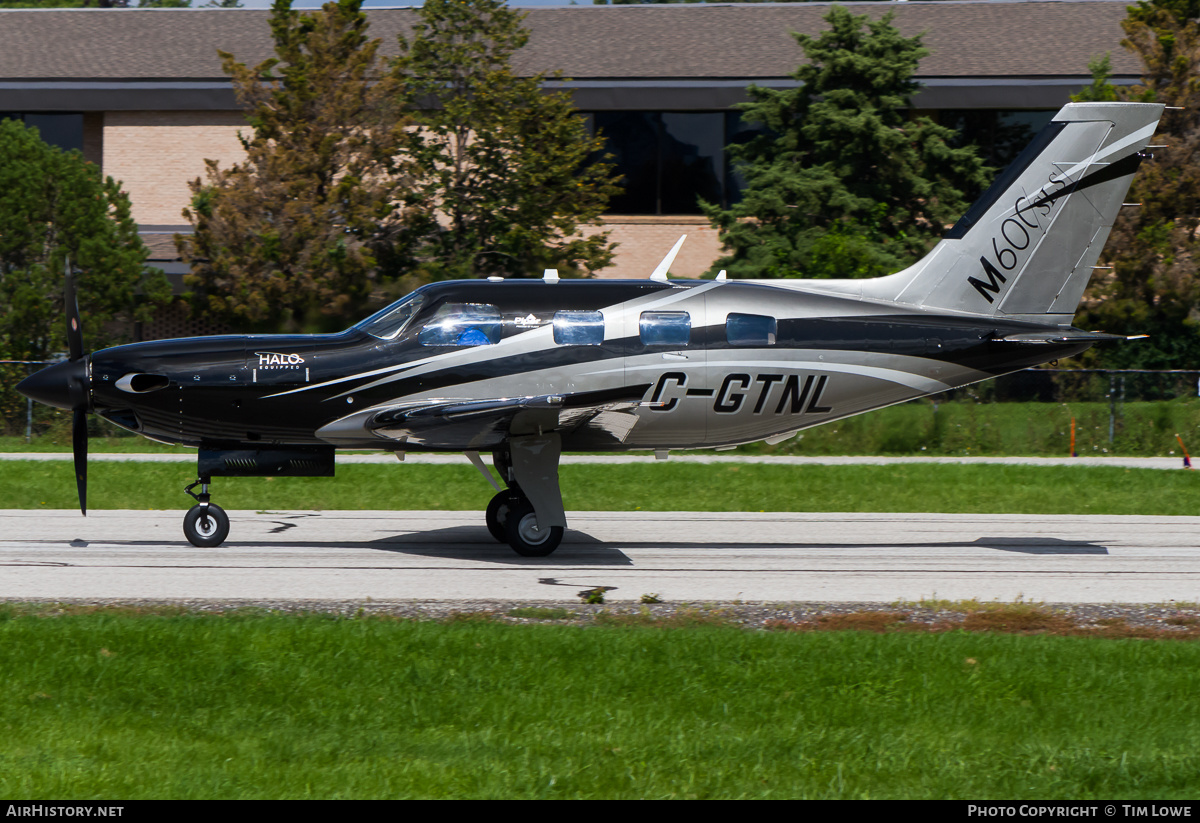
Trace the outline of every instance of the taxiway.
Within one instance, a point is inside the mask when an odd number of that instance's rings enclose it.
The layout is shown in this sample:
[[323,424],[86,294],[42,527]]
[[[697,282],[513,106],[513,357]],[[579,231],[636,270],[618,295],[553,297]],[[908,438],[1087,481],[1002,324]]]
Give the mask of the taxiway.
[[1200,602],[1200,517],[1044,515],[618,512],[571,512],[564,544],[548,558],[522,558],[490,537],[478,512],[373,511],[279,512],[232,511],[230,540],[217,549],[196,549],[183,539],[178,511],[94,511],[85,519],[76,511],[0,510],[0,599],[83,598],[470,600],[489,599],[573,600],[581,590],[605,586],[609,600],[635,600],[650,592],[670,601],[810,601],[889,602],[930,598],[1110,603]]

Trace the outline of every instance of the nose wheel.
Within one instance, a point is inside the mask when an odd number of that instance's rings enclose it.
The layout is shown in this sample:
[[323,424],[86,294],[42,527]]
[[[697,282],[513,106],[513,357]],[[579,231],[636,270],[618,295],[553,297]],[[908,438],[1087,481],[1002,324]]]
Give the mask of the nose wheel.
[[[211,503],[208,488],[210,479],[203,476],[184,490],[198,502],[186,513],[183,523],[184,533],[190,543],[197,547],[206,548],[219,546],[228,536],[230,525],[229,517],[220,506]],[[202,488],[198,495],[193,490],[198,485]]]

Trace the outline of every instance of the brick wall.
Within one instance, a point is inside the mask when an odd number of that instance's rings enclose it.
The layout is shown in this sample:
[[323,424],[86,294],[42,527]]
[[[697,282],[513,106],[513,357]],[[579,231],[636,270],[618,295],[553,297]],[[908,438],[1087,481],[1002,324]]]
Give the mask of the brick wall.
[[613,264],[600,273],[599,277],[640,279],[648,277],[682,234],[686,234],[687,238],[670,269],[670,276],[680,278],[697,278],[707,271],[721,253],[717,232],[703,217],[683,216],[632,216],[610,215],[605,217],[603,228],[589,231],[607,230],[617,246]]
[[185,223],[180,211],[191,201],[187,182],[205,175],[204,159],[217,159],[224,168],[245,157],[236,133],[249,128],[239,112],[134,112],[105,112],[102,148],[104,173],[122,182],[132,201],[133,217],[140,224],[176,225]]
[[[216,159],[225,168],[245,157],[236,134],[249,128],[239,112],[145,112],[110,112],[85,119],[85,155],[102,159],[103,172],[122,182],[131,199],[134,219],[143,225],[179,225],[185,223],[180,211],[190,202],[189,181],[205,175],[204,159]],[[683,233],[689,235],[671,269],[671,276],[685,278],[700,277],[721,253],[716,231],[700,216],[633,216],[609,215],[603,228],[584,231],[608,230],[612,240],[618,244],[613,264],[599,275],[606,278],[646,278]]]

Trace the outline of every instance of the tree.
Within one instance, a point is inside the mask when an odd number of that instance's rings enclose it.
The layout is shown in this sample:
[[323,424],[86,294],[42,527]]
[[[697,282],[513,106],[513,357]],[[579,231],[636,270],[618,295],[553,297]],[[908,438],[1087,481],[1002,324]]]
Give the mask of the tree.
[[927,50],[919,37],[903,38],[893,25],[891,12],[876,22],[835,5],[824,18],[831,28],[817,36],[794,34],[808,59],[791,76],[801,85],[784,91],[750,86],[751,101],[740,106],[744,118],[767,128],[744,144],[728,147],[746,182],[742,201],[727,210],[705,202],[701,208],[720,232],[729,255],[713,265],[740,277],[865,277],[888,273],[918,258],[966,208],[961,188],[986,184],[988,173],[972,147],[951,148],[954,132],[907,111],[917,84],[911,79]]
[[[114,320],[124,320],[129,331],[132,321],[147,319],[152,305],[169,300],[170,287],[162,273],[144,269],[148,253],[138,236],[136,223],[131,219],[129,197],[111,177],[106,178],[78,152],[65,152],[42,141],[35,130],[11,119],[0,119],[0,240],[0,358],[15,360],[45,360],[66,349],[63,277],[68,258],[77,272],[77,288],[86,341],[91,348],[123,340],[114,333]],[[18,400],[11,388],[26,370],[5,367],[1,400],[6,418]]]
[[207,181],[192,181],[193,202],[183,215],[194,225],[194,235],[176,238],[181,252],[193,267],[184,282],[195,289],[196,305],[204,313],[251,328],[333,327],[356,315],[377,283],[377,253],[394,245],[405,217],[396,204],[405,191],[405,176],[397,160],[405,141],[405,121],[391,102],[394,85],[377,70],[378,41],[366,39],[367,20],[357,0],[326,3],[318,13],[300,14],[290,8],[290,0],[276,0],[270,19],[276,56],[251,69],[223,51],[223,64],[254,133],[240,137],[247,159],[227,170],[208,160]]
[[1107,53],[1101,57],[1094,57],[1088,64],[1088,69],[1091,73],[1093,80],[1092,84],[1071,97],[1072,102],[1113,102],[1121,99],[1119,89],[1108,82],[1111,72],[1111,55]]
[[1141,207],[1123,209],[1112,231],[1102,263],[1113,268],[1091,285],[1078,324],[1117,333],[1150,334],[1149,341],[1092,350],[1085,362],[1091,365],[1133,368],[1174,368],[1200,360],[1200,179],[1200,23],[1195,19],[1200,12],[1197,0],[1163,0],[1132,5],[1122,26],[1126,36],[1121,45],[1139,55],[1145,68],[1141,84],[1131,88],[1111,87],[1103,70],[1091,88],[1107,88],[1113,99],[1160,102],[1183,110],[1166,112],[1153,143],[1167,145],[1139,168],[1127,199]]
[[613,246],[604,232],[579,237],[580,226],[596,221],[616,189],[608,163],[588,161],[603,148],[603,138],[591,135],[566,94],[543,91],[546,75],[518,77],[510,62],[529,37],[521,22],[525,14],[509,9],[502,0],[426,0],[411,42],[400,37],[400,55],[392,66],[404,106],[421,123],[408,150],[419,173],[406,201],[418,215],[400,248],[411,255],[422,273],[431,279],[492,275],[539,276],[544,267],[558,267],[574,273],[593,272],[610,263]]

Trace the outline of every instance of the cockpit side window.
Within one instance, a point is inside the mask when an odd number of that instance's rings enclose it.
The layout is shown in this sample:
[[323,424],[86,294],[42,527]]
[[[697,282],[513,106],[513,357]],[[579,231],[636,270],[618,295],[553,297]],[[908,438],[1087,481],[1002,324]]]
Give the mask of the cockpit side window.
[[502,329],[502,316],[497,307],[490,304],[458,303],[448,303],[439,307],[433,316],[422,328],[418,334],[418,343],[427,346],[467,346],[490,345],[499,342]]
[[553,339],[557,345],[575,345],[598,346],[604,343],[604,315],[598,311],[557,311],[553,318]]
[[777,337],[777,321],[775,317],[748,314],[730,313],[727,318],[726,327],[727,342],[732,346],[743,347],[758,347],[775,345]]
[[380,311],[358,324],[358,328],[382,340],[393,340],[401,335],[424,302],[424,296],[418,292],[415,292]]
[[640,332],[641,342],[647,346],[661,346],[682,347],[687,346],[690,341],[691,322],[689,312],[643,312],[640,316]]

